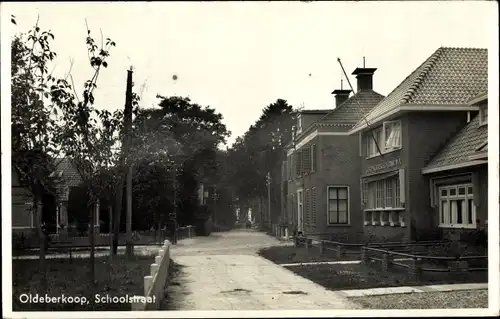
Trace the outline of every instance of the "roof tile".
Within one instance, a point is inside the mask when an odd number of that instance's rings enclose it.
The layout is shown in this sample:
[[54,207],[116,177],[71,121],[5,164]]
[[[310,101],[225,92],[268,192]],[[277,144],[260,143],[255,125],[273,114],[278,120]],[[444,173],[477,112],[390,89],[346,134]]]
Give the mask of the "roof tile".
[[488,136],[488,130],[487,125],[479,126],[479,115],[477,115],[454,137],[451,140],[430,162],[424,169],[432,169],[451,165],[464,163],[470,161],[468,156],[475,154],[477,148],[487,142]]
[[376,92],[371,90],[357,92],[347,100],[339,106],[333,110],[324,118],[325,121],[339,123],[356,123],[362,119],[364,115],[371,111],[384,97],[384,96]]
[[[366,117],[367,121],[372,121],[399,106],[406,105],[465,105],[470,99],[478,94],[487,90],[488,66],[488,54],[487,49],[473,48],[463,48],[441,47],[436,51],[405,79],[385,98],[368,113]],[[363,126],[363,122],[359,121],[353,129]]]

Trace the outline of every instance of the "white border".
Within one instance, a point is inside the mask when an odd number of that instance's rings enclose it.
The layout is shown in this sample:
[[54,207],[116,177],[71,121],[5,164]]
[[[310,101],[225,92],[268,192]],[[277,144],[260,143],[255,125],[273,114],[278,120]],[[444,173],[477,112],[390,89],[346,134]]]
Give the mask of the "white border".
[[498,3],[495,1],[495,7],[492,6],[491,25],[488,30],[491,30],[491,41],[488,53],[488,102],[489,112],[492,112],[489,120],[488,131],[488,210],[490,213],[488,219],[488,247],[489,255],[488,261],[489,277],[488,286],[489,310],[498,316],[499,310],[500,293],[499,286],[499,275],[500,271],[499,258],[500,249],[499,242],[499,204],[500,200],[498,183],[499,179],[499,136],[498,123],[499,109],[498,90],[499,80],[498,65],[499,52],[498,47],[499,43],[498,38],[499,34],[498,29]]
[[[1,200],[2,208],[2,266],[2,289],[3,293],[2,304],[4,317],[13,316],[12,309],[12,227],[12,200],[11,147],[10,110],[11,84],[10,68],[11,62],[11,42],[12,26],[10,12],[5,11],[6,3],[0,4],[0,32],[2,45],[0,46],[1,54],[0,73],[2,78],[1,83],[1,152],[2,202]],[[35,312],[33,316],[38,316]],[[24,314],[23,317],[28,317]]]
[[[152,318],[156,317],[175,318],[198,318],[217,317],[221,318],[250,317],[303,317],[305,312],[309,317],[339,317],[343,316],[362,317],[372,317],[374,313],[384,316],[391,317],[417,316],[421,317],[434,316],[453,317],[457,315],[464,316],[485,316],[498,314],[498,304],[500,299],[498,286],[499,270],[499,198],[498,181],[499,177],[498,154],[498,55],[498,5],[495,2],[497,10],[491,10],[492,15],[487,17],[492,20],[490,25],[492,43],[489,48],[489,95],[491,116],[489,128],[489,185],[489,210],[493,212],[489,218],[489,309],[434,309],[391,310],[319,310],[295,311],[291,310],[261,311],[167,311],[137,312],[113,312],[111,317],[120,318]],[[2,155],[2,232],[3,245],[2,264],[3,290],[3,317],[18,318],[54,318],[54,312],[20,312],[12,313],[12,307],[11,298],[12,294],[11,223],[11,198],[9,190],[11,186],[10,159],[11,155],[10,142],[10,124],[8,120],[10,116],[10,45],[2,45],[1,50],[2,62],[0,66],[2,75],[1,88],[2,92],[1,99],[2,124],[1,129],[2,143],[1,147]],[[10,12],[6,12],[9,3],[3,3],[0,7],[1,13],[1,33],[3,43],[9,43],[11,31]],[[60,318],[101,318],[110,316],[110,312],[57,312],[56,316]]]

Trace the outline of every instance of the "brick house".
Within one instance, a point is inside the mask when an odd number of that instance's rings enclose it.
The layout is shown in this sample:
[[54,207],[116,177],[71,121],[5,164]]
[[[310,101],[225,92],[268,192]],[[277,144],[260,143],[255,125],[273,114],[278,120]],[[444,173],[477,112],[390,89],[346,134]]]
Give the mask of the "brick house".
[[458,233],[469,236],[471,230],[480,229],[487,229],[488,211],[488,136],[487,115],[488,103],[487,93],[483,92],[470,101],[471,106],[479,106],[479,112],[426,166],[421,170],[428,180],[430,192],[430,204],[433,212],[432,221],[442,229],[445,239],[453,233]]
[[11,223],[13,233],[25,233],[30,231],[35,228],[35,221],[32,214],[31,210],[33,206],[33,197],[29,189],[21,185],[19,173],[18,168],[17,170],[13,164],[11,169],[12,191],[12,218]]
[[472,98],[487,89],[488,66],[486,49],[441,47],[436,51],[405,79],[362,120],[349,132],[360,136],[361,174],[361,203],[364,213],[364,232],[367,239],[391,241],[432,239],[440,236],[430,199],[428,178],[422,175],[422,170],[436,153],[461,129],[466,125],[468,120],[477,114],[479,107],[467,102]]
[[357,146],[359,138],[348,134],[350,129],[384,97],[373,90],[373,76],[376,68],[357,68],[353,73],[357,78],[357,92],[349,98],[351,90],[334,90],[336,108],[332,110],[305,110],[298,114],[294,142],[287,146],[287,161],[283,163],[286,186],[286,210],[289,230],[297,230],[313,237],[343,240],[355,240],[356,236],[363,232],[363,225],[355,221],[362,219],[359,178],[361,161]]
[[[65,232],[70,222],[72,216],[77,214],[76,210],[86,210],[87,208],[77,204],[70,205],[70,199],[81,186],[83,181],[81,175],[68,158],[56,158],[54,161],[56,167],[54,171],[50,176],[56,179],[56,192],[55,196],[51,194],[45,194],[42,200],[41,208],[42,210],[42,221],[48,225],[48,229],[50,233],[56,233]],[[35,221],[31,209],[33,205],[33,200],[30,191],[20,183],[18,170],[13,165],[12,170],[12,226],[13,232],[26,232],[35,228]],[[98,202],[95,207],[96,221],[96,232],[99,232],[100,208]]]

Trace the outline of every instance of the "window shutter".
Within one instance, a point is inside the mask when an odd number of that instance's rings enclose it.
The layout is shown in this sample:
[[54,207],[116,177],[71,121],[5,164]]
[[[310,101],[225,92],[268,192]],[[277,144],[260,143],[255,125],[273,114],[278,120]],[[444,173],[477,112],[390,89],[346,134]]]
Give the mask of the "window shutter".
[[399,169],[399,173],[400,191],[400,200],[401,204],[405,204],[405,170],[403,169]]
[[312,172],[316,172],[317,170],[316,150],[316,145],[314,144],[312,145],[311,146],[311,170]]
[[365,208],[366,206],[367,199],[366,197],[367,193],[366,189],[367,187],[367,183],[362,179],[360,179],[360,184],[361,200],[361,204],[362,208]]
[[305,175],[306,174],[310,173],[311,169],[311,165],[310,158],[311,157],[310,153],[310,149],[309,147],[302,149],[302,164],[303,168],[302,171]]
[[316,203],[316,187],[313,187],[311,190],[311,203],[312,219],[312,223],[315,228],[316,226],[317,221],[316,212],[317,208]]
[[310,214],[311,216],[310,203],[310,190],[306,188],[305,197],[304,209],[305,213],[305,222],[306,226],[309,226],[311,221]]
[[295,154],[296,159],[295,163],[296,177],[300,177],[302,173],[302,152],[300,149],[298,152],[297,150],[296,156]]

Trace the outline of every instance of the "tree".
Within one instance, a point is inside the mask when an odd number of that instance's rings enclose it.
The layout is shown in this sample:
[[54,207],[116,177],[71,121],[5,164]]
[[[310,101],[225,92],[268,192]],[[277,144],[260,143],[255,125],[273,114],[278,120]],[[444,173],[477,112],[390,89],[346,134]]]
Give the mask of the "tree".
[[[29,189],[33,198],[32,213],[34,217],[36,230],[40,240],[40,268],[43,274],[42,291],[46,290],[45,243],[45,236],[41,226],[42,218],[41,201],[44,193],[48,192],[55,195],[54,186],[54,181],[51,176],[54,166],[53,159],[58,152],[57,146],[54,142],[54,136],[59,129],[53,115],[58,111],[46,102],[51,92],[47,85],[55,82],[55,78],[48,71],[48,64],[57,56],[50,48],[50,42],[54,39],[54,35],[49,31],[41,31],[37,21],[35,25],[27,34],[19,34],[14,37],[11,43],[12,60],[11,65],[11,104],[12,114],[11,119],[12,141],[12,164],[19,173],[21,183]],[[15,23],[14,16],[11,22]]]
[[113,182],[113,178],[102,178],[116,162],[116,153],[114,149],[119,140],[119,131],[122,125],[121,119],[124,114],[119,110],[112,113],[105,110],[98,110],[94,105],[94,91],[97,87],[97,81],[102,68],[108,66],[109,49],[116,45],[109,37],[105,43],[101,32],[101,46],[97,45],[91,36],[91,32],[87,27],[87,36],[86,41],[89,58],[89,63],[94,72],[92,77],[84,83],[84,88],[81,101],[74,87],[65,80],[59,80],[51,86],[51,101],[60,111],[59,124],[61,128],[55,138],[56,143],[60,145],[66,156],[70,158],[82,177],[88,197],[87,208],[90,218],[90,276],[93,287],[95,284],[95,212],[93,207],[102,195],[109,191]]
[[272,202],[276,210],[278,200],[280,197],[279,187],[276,187],[280,180],[281,164],[283,159],[284,147],[291,139],[294,120],[294,109],[283,98],[278,100],[264,108],[262,113],[258,120],[249,129],[243,136],[238,138],[228,153],[230,166],[229,172],[231,183],[238,198],[248,206],[251,200],[256,198],[260,200],[266,195],[266,174],[271,171],[273,184],[271,189],[272,197]]
[[[230,134],[222,122],[222,116],[213,109],[207,106],[203,107],[193,102],[188,98],[176,97],[166,97],[159,95],[159,108],[145,109],[138,111],[133,123],[133,140],[132,145],[135,161],[146,159],[150,162],[157,158],[163,157],[165,165],[162,169],[164,173],[157,178],[155,183],[162,184],[166,178],[164,174],[170,174],[171,183],[178,185],[167,195],[163,195],[163,200],[173,203],[172,209],[178,206],[180,210],[177,221],[181,223],[193,223],[195,219],[195,212],[197,208],[197,191],[198,185],[206,175],[213,173],[215,169],[216,150],[218,145],[225,142],[226,138]],[[173,196],[178,193],[177,200],[174,201]],[[159,197],[152,202],[161,201]]]

